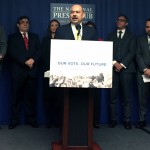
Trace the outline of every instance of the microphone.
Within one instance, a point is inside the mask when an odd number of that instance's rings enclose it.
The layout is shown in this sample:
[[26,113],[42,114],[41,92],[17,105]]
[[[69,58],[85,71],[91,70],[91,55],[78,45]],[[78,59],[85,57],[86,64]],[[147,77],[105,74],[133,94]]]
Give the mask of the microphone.
[[78,24],[75,26],[78,31],[77,36],[79,36],[81,28],[81,26],[82,25]]

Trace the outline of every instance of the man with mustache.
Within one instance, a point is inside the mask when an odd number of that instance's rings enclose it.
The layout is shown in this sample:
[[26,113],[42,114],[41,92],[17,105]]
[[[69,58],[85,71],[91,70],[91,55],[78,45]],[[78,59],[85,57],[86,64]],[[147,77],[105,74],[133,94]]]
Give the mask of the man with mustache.
[[[90,40],[97,41],[98,39],[98,37],[95,29],[88,26],[84,24],[83,25],[83,20],[85,17],[85,13],[82,6],[78,4],[74,4],[76,5],[72,5],[70,11],[70,23],[65,25],[63,25],[57,28],[55,36],[55,39],[75,40]],[[70,87],[69,91],[69,95],[70,99],[80,99],[82,101],[83,99],[87,99],[88,101],[89,89],[85,88],[79,89],[81,88],[71,89]],[[93,92],[95,93],[92,95],[98,95],[98,89],[94,89]],[[97,124],[93,126],[99,128],[99,126]],[[78,33],[76,33],[76,31],[78,28]],[[82,48],[81,49],[82,51]]]
[[57,29],[55,37],[55,39],[61,39],[72,40],[76,40],[76,27],[80,30],[78,34],[79,38],[78,40],[93,40],[97,41],[98,38],[97,37],[96,31],[92,28],[87,26],[82,23],[84,18],[85,18],[85,14],[83,9],[81,5],[77,4],[76,4],[72,6],[70,12],[70,23],[66,25],[63,25]]
[[145,115],[146,117],[147,107],[147,101],[149,97],[150,86],[150,82],[144,83],[142,76],[143,75],[148,78],[150,78],[150,18],[145,21],[145,31],[146,33],[139,37],[137,43],[137,49],[136,60],[138,68],[137,75],[138,88],[139,104],[139,121],[136,127],[141,129],[142,128],[146,126]]

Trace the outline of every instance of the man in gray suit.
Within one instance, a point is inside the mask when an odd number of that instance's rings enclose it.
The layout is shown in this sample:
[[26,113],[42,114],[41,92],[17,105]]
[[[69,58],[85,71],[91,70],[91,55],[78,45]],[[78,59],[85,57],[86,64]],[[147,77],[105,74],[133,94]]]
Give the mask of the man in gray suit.
[[130,90],[130,86],[132,78],[133,73],[136,72],[135,67],[134,61],[135,51],[135,39],[133,34],[126,29],[128,25],[128,20],[127,16],[123,15],[119,15],[116,21],[117,29],[115,32],[110,33],[107,40],[109,41],[113,41],[113,77],[111,93],[111,98],[109,103],[110,109],[110,121],[109,126],[110,128],[114,128],[116,126],[117,122],[117,103],[118,97],[121,91],[122,103],[123,101],[124,117],[124,125],[125,129],[131,129],[131,124],[130,120],[131,116],[131,109]]
[[138,67],[137,75],[138,87],[139,105],[139,121],[136,127],[138,128],[142,128],[146,126],[145,116],[147,111],[147,107],[146,104],[148,97],[149,99],[150,86],[150,82],[144,82],[143,79],[142,75],[147,78],[149,79],[150,77],[150,18],[146,20],[145,25],[145,29],[146,33],[139,37],[137,43],[137,52],[136,59]]
[[[5,32],[2,26],[0,26],[0,80],[1,80],[2,64],[2,62],[6,53],[7,43]],[[1,127],[0,126],[0,128],[1,128]],[[0,81],[0,82],[1,82],[1,81]]]
[[0,26],[0,75],[1,77],[2,66],[2,62],[6,53],[7,43],[5,32],[2,26]]

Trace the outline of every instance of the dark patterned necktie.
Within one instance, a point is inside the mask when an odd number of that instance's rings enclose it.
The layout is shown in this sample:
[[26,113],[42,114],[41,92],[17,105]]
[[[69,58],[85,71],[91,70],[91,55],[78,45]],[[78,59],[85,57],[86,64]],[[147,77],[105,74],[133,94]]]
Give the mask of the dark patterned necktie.
[[26,33],[23,33],[24,42],[26,47],[27,50],[28,48],[28,39],[26,35]]
[[149,51],[150,49],[150,36],[148,34],[148,41]]
[[121,37],[122,31],[119,31],[119,37],[117,38],[121,39]]

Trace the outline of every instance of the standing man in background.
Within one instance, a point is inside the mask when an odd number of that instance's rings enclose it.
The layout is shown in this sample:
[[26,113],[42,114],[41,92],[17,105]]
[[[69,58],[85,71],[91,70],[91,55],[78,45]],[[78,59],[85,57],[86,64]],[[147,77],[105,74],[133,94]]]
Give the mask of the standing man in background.
[[18,32],[15,33],[11,35],[10,36],[8,40],[8,53],[11,60],[12,86],[12,92],[11,113],[11,121],[8,128],[13,129],[20,123],[21,109],[23,102],[22,100],[24,99],[25,111],[27,122],[30,125],[35,128],[38,128],[38,125],[36,121],[36,101],[37,103],[36,96],[37,87],[38,67],[38,63],[40,56],[40,42],[37,34],[29,32],[29,25],[30,21],[28,17],[26,16],[22,16],[18,18],[17,22]]
[[0,26],[0,83],[1,81],[2,67],[2,62],[6,53],[7,46],[7,42],[5,32],[2,26]]
[[0,26],[0,78],[1,76],[2,66],[2,62],[6,53],[7,46],[7,42],[5,32],[2,26]]
[[146,84],[143,80],[143,74],[144,76],[144,77],[149,79],[150,77],[150,18],[145,21],[145,34],[144,34],[138,38],[137,43],[137,51],[136,60],[138,68],[137,75],[138,88],[139,106],[139,121],[136,127],[141,129],[146,126],[145,115],[146,117],[147,109],[147,100],[149,99],[150,87],[150,82],[146,82]]
[[109,126],[110,128],[114,128],[116,126],[117,122],[117,103],[119,94],[119,90],[121,90],[121,98],[123,106],[124,112],[124,125],[125,129],[131,129],[131,121],[130,123],[131,115],[131,107],[130,90],[133,73],[137,72],[136,71],[134,62],[135,52],[135,36],[125,28],[128,26],[128,20],[127,16],[123,15],[119,15],[116,21],[117,29],[117,31],[110,33],[107,40],[109,41],[113,41],[113,77],[111,93],[111,98],[109,103],[110,109],[110,119]]

